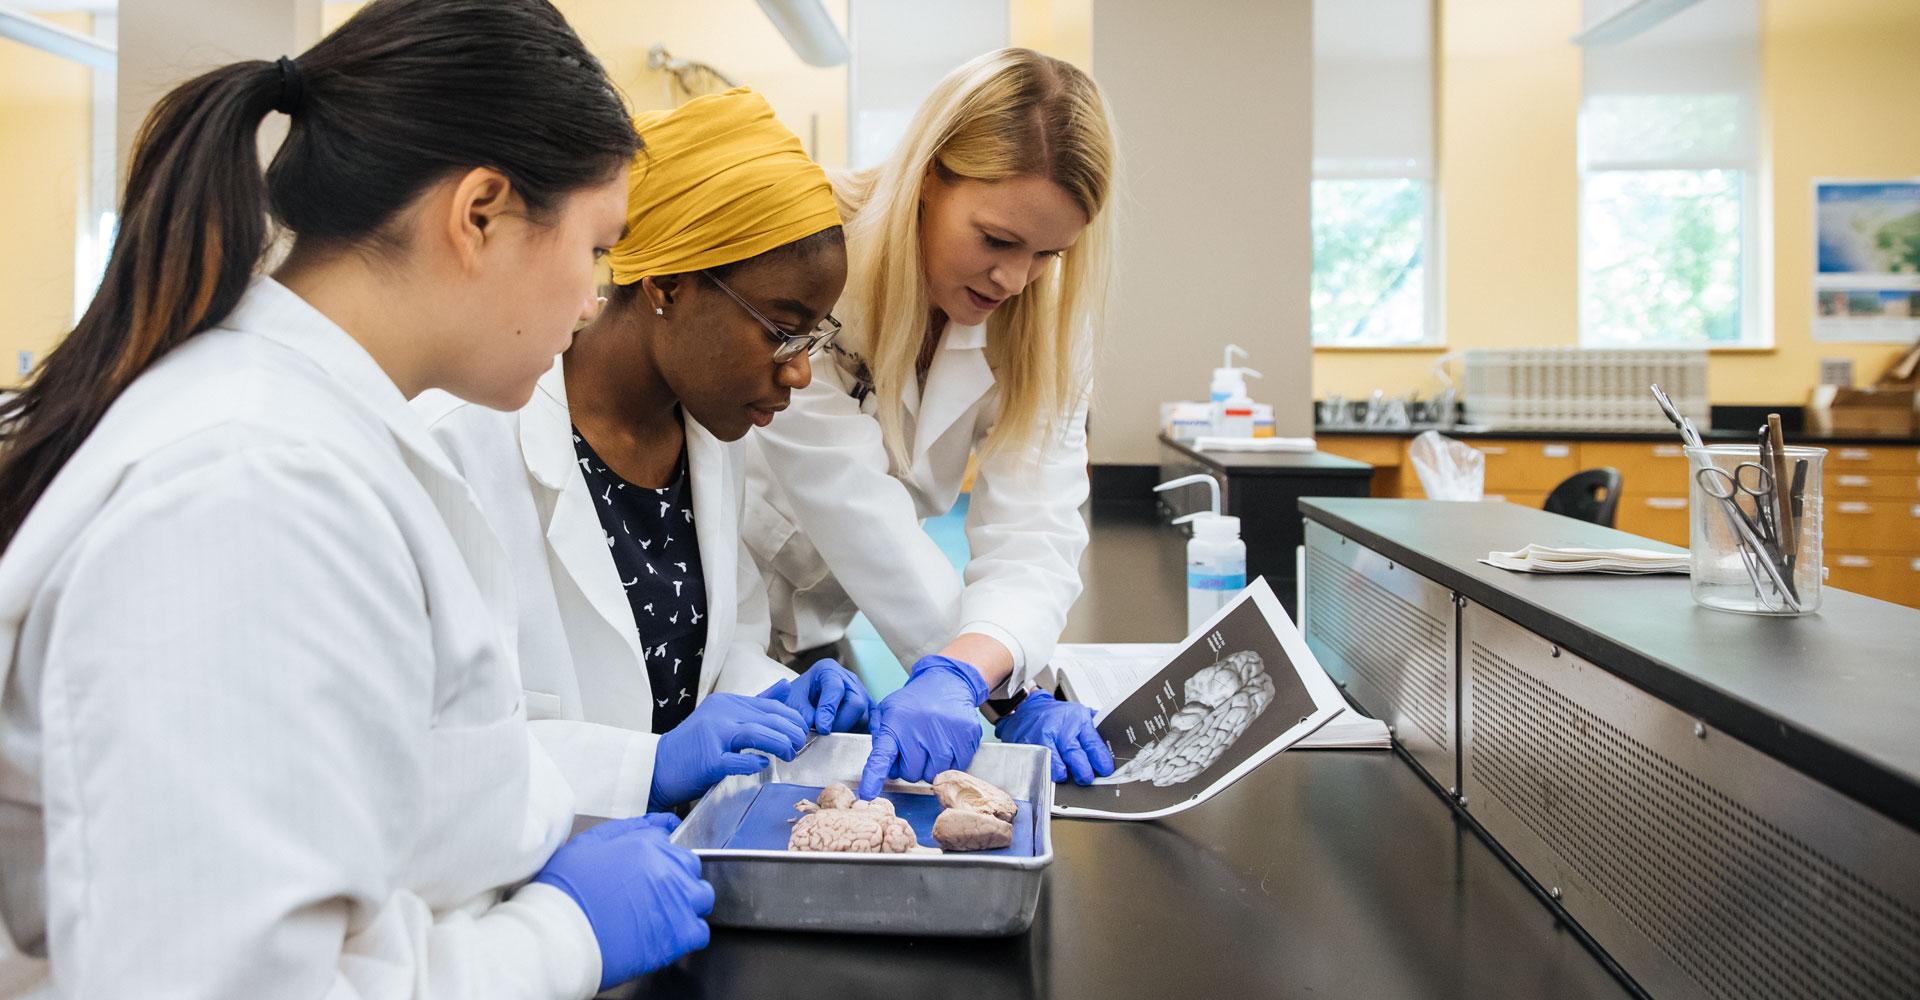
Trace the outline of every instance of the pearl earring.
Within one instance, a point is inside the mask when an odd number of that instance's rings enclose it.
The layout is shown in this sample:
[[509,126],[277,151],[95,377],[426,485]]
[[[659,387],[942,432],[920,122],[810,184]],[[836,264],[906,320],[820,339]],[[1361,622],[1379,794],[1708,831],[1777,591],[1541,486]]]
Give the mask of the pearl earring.
[[657,316],[664,316],[664,309],[661,307],[656,307],[655,312]]

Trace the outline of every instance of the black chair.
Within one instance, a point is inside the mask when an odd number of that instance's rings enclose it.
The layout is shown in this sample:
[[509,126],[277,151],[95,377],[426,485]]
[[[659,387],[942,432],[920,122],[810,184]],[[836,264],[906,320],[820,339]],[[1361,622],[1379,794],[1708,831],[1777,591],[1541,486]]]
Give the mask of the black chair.
[[1579,472],[1560,483],[1546,498],[1543,507],[1546,511],[1609,527],[1613,527],[1621,485],[1621,476],[1615,468],[1604,467]]

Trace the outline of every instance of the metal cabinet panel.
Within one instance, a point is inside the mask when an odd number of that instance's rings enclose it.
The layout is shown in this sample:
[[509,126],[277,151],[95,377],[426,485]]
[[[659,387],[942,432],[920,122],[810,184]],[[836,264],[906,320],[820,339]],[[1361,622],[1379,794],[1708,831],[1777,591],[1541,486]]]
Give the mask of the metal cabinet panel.
[[1469,813],[1654,997],[1920,997],[1920,835],[1857,803],[1484,608],[1468,603],[1461,612],[1463,793]]
[[1437,783],[1450,788],[1457,784],[1455,607],[1452,592],[1315,522],[1306,523],[1305,637],[1318,660],[1359,706],[1393,726],[1395,738]]

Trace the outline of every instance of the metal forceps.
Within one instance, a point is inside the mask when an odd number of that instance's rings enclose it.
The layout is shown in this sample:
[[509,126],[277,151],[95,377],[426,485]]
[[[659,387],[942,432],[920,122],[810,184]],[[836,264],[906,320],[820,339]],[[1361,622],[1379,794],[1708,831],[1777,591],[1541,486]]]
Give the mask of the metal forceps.
[[1657,384],[1652,384],[1650,389],[1660,407],[1667,418],[1681,433],[1685,444],[1694,447],[1704,447],[1704,442],[1691,420],[1680,413],[1669,397]]

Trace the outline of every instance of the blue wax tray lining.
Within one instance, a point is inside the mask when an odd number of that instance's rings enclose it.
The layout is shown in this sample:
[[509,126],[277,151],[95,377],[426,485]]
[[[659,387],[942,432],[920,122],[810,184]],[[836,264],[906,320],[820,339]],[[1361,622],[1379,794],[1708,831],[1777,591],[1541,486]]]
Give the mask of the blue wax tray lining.
[[[761,787],[733,833],[723,845],[723,849],[750,850],[785,850],[790,836],[793,820],[802,815],[793,808],[800,800],[817,798],[821,787],[770,782]],[[894,804],[897,816],[911,824],[920,845],[938,847],[931,830],[943,807],[933,794],[888,790],[881,795]],[[1011,846],[998,850],[967,852],[968,856],[996,856],[1033,857],[1035,853],[1033,811],[1028,801],[1016,800],[1017,814],[1013,821],[1013,841]]]

